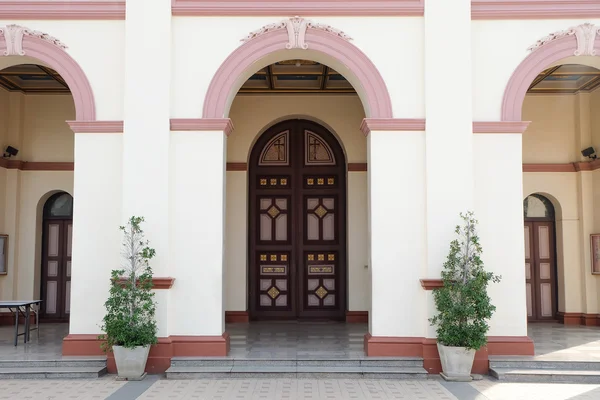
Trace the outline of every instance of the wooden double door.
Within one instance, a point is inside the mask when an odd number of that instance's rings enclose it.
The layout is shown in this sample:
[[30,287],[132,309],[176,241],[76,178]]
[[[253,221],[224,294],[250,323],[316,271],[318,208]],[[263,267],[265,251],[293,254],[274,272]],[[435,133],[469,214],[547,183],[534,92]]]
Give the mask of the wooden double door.
[[325,128],[311,121],[297,119],[282,122],[272,127],[259,138],[252,151],[249,166],[249,300],[251,319],[290,319],[303,318],[344,319],[346,306],[346,175],[344,154],[335,137]]
[[526,301],[528,321],[554,320],[556,316],[557,303],[556,296],[556,271],[555,248],[554,240],[555,236],[553,221],[526,221],[524,226],[525,248]]

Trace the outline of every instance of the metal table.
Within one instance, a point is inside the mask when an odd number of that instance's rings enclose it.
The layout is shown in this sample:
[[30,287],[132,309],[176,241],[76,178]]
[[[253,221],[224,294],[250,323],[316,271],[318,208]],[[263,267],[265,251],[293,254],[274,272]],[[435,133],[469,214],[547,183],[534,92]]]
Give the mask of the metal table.
[[[6,308],[15,314],[15,330],[14,345],[17,346],[18,342],[18,336],[24,336],[24,343],[28,342],[30,338],[30,330],[37,330],[37,336],[39,339],[39,307],[42,301],[43,300],[15,300],[11,301],[0,301],[0,309]],[[19,314],[25,317],[25,331],[19,334]],[[32,310],[35,314],[35,324],[37,326],[33,329],[30,328],[30,314]],[[32,306],[37,306],[36,308],[32,308]]]

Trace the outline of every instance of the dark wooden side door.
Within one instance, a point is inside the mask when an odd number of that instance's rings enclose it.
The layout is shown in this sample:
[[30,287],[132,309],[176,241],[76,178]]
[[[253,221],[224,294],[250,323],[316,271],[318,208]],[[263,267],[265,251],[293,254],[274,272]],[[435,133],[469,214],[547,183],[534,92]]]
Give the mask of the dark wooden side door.
[[295,119],[282,122],[272,127],[259,138],[252,151],[249,166],[249,298],[251,318],[256,319],[284,319],[305,318],[344,319],[346,306],[346,182],[345,157],[337,140],[327,129],[311,121]]
[[70,312],[71,261],[72,229],[72,219],[52,219],[44,221],[42,264],[42,279],[41,294],[42,304],[40,317],[46,320],[58,321],[68,321]]
[[525,221],[524,229],[525,239],[525,263],[527,306],[527,311],[528,321],[533,321],[554,320],[557,307],[556,290],[556,266],[554,240],[554,222],[548,221]]

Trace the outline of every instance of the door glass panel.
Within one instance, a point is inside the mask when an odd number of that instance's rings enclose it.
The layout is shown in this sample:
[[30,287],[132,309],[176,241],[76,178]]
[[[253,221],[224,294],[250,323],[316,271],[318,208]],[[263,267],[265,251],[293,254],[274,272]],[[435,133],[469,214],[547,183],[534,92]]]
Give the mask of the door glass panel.
[[67,281],[65,285],[65,313],[70,313],[70,295],[71,285],[71,281]]
[[270,241],[272,238],[272,218],[268,216],[270,215],[265,214],[261,214],[260,219],[260,240],[265,241]]
[[50,224],[48,234],[48,254],[50,257],[54,257],[58,256],[59,248],[59,224]]
[[335,203],[334,199],[330,198],[324,198],[323,201],[323,205],[329,210],[334,210],[334,203]]
[[540,285],[541,291],[541,312],[543,317],[552,317],[552,304],[551,285],[548,283],[543,283]]
[[529,226],[525,226],[524,228],[525,248],[525,258],[527,259],[531,258],[530,243],[530,231]]
[[312,214],[307,214],[307,239],[310,240],[319,240],[320,237],[319,232],[319,220],[317,216],[311,213]]
[[49,281],[47,282],[46,308],[46,312],[49,314],[55,314],[57,310],[57,281]]
[[528,263],[526,263],[525,266],[526,279],[528,280],[531,279],[531,265]]
[[277,216],[276,221],[275,227],[276,233],[276,240],[281,241],[286,241],[287,239],[287,233],[288,229],[287,220],[287,215],[285,214],[281,214]]
[[334,215],[332,214],[328,214],[324,216],[323,221],[323,240],[335,240],[335,226]]
[[527,283],[526,286],[526,301],[527,313],[528,317],[532,317],[533,316],[532,303],[533,305],[532,298],[531,284]]
[[543,279],[551,279],[551,273],[550,264],[548,263],[540,263],[540,278]]
[[67,256],[70,257],[71,257],[72,253],[72,224],[68,224],[67,227]]
[[269,208],[271,206],[272,202],[272,200],[267,198],[268,199],[261,199],[260,202],[260,208],[261,210],[265,210]]
[[544,259],[548,259],[550,256],[550,252],[549,247],[550,243],[549,236],[549,226],[538,226],[539,248],[539,254],[540,258]]
[[48,264],[48,270],[47,275],[50,277],[56,277],[58,274],[58,261],[49,261]]
[[71,261],[67,261],[66,266],[66,276],[69,277],[71,276]]
[[283,210],[287,210],[287,199],[276,199],[276,204],[279,209]]

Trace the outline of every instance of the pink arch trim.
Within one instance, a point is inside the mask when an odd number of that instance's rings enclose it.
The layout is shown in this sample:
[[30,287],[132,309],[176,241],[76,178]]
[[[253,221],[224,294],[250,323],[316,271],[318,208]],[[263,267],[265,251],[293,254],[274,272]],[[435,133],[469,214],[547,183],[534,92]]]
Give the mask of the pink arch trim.
[[[337,60],[347,67],[359,82],[366,97],[365,110],[368,118],[393,118],[390,96],[384,81],[376,67],[362,51],[348,41],[330,33],[309,28],[306,33],[305,40],[310,50],[324,54]],[[228,102],[237,92],[236,82],[240,76],[259,60],[272,53],[283,50],[288,42],[288,32],[284,29],[267,33],[257,37],[245,43],[232,52],[219,68],[211,81],[205,97],[203,112],[203,118],[224,118]]]
[[[77,62],[67,53],[62,49],[55,45],[35,37],[29,36],[24,36],[22,45],[25,55],[36,59],[48,65],[60,74],[67,84],[72,94],[75,105],[77,121],[94,121],[96,118],[95,107],[95,103],[92,89],[85,74]],[[0,56],[2,56],[7,47],[3,36],[0,40]]]
[[[513,73],[505,89],[502,106],[501,121],[521,121],[522,117],[522,107],[527,90],[537,75],[553,63],[570,56],[574,56],[574,53],[577,48],[577,41],[575,36],[569,36],[552,41],[535,50],[522,61]],[[597,55],[600,55],[600,41],[596,39],[594,47]]]

